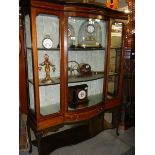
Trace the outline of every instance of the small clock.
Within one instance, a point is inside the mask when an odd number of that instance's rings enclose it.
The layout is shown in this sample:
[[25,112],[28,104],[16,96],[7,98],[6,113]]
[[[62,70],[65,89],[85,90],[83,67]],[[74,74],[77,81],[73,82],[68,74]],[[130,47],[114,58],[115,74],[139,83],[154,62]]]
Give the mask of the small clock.
[[78,76],[91,76],[92,75],[91,66],[88,64],[83,63],[79,64],[79,69],[77,71],[81,74]]
[[94,25],[90,24],[88,24],[87,27],[87,32],[89,33],[93,33],[95,29]]
[[53,42],[49,35],[46,35],[42,42],[43,47],[46,49],[51,49],[53,45]]
[[88,97],[87,99],[88,94],[87,96],[88,89],[88,85],[86,84],[82,84],[80,85],[71,86],[67,89],[69,90],[68,94],[68,98],[70,107],[74,107],[75,108],[79,106],[84,105],[88,103]]

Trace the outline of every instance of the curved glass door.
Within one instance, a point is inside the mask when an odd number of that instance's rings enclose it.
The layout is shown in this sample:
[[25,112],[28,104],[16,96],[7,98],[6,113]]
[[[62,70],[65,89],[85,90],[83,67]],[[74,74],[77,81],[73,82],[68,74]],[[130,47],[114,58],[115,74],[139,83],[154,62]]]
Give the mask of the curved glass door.
[[68,20],[68,110],[71,111],[93,106],[103,104],[104,96],[104,75],[106,55],[106,50],[107,44],[106,40],[107,36],[107,21],[99,19],[90,18],[74,17],[69,17]]
[[108,85],[108,99],[112,99],[118,96],[119,86],[120,73],[121,65],[122,46],[122,35],[123,27],[123,23],[119,22],[114,22],[113,24],[112,22],[111,33],[111,38],[110,55],[110,63],[109,68]]
[[31,36],[30,21],[30,17],[28,13],[25,17],[24,23],[25,29],[25,47],[26,51],[27,69],[28,82],[29,98],[29,108],[34,112],[35,112],[35,108],[34,93],[34,86],[30,81],[30,80],[33,81],[33,63],[32,56],[33,58],[32,54],[31,41]]

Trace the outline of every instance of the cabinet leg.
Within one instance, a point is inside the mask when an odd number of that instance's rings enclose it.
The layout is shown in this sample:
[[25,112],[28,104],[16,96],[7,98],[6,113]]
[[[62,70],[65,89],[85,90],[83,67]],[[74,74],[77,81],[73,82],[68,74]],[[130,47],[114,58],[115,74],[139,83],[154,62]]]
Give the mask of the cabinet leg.
[[28,120],[27,121],[27,126],[28,138],[29,143],[30,147],[29,149],[29,153],[32,153],[32,143],[31,139],[30,126]]
[[41,133],[37,133],[35,134],[38,148],[38,154],[41,155],[42,155],[41,143],[42,135]]
[[100,132],[104,130],[104,116],[102,115],[99,116],[94,118],[90,120],[89,121],[89,131],[90,137],[92,137],[96,135]]
[[120,122],[121,120],[121,107],[118,108],[113,110],[112,115],[112,127],[115,128],[116,128],[116,135],[119,136],[119,130],[118,132]]
[[120,126],[117,126],[116,131],[116,135],[119,136],[118,127]]

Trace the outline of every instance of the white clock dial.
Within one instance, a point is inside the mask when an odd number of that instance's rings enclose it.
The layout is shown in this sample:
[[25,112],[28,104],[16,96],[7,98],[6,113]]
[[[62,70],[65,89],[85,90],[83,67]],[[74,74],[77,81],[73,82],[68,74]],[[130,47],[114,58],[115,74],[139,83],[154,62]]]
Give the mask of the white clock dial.
[[79,90],[78,97],[80,99],[84,99],[86,96],[86,91],[82,90],[80,92]]
[[93,33],[95,29],[93,25],[92,26],[91,24],[87,26],[87,30],[89,33]]
[[52,48],[53,44],[52,40],[49,38],[45,38],[43,41],[43,47],[47,49],[48,49]]

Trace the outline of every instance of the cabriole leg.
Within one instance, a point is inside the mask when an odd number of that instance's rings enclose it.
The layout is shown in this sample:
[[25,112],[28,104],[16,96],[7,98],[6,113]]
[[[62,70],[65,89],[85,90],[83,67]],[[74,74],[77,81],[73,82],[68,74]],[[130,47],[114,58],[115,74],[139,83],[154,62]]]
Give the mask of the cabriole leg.
[[30,146],[29,153],[32,153],[32,145],[31,138],[30,127],[28,119],[27,122],[27,126],[28,138],[29,144]]

